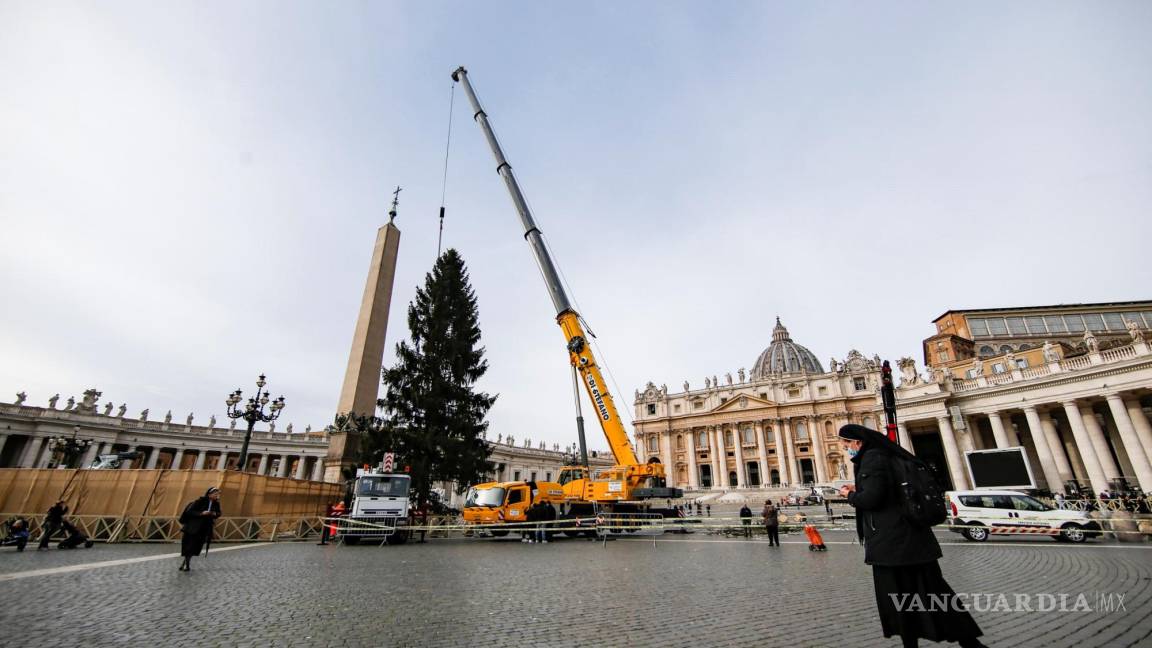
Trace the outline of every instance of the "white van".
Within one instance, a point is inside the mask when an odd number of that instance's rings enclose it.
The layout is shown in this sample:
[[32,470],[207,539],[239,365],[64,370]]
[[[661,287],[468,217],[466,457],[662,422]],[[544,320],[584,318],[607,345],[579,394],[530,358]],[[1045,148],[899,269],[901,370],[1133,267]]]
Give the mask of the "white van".
[[1097,521],[1091,520],[1086,512],[1079,511],[1055,509],[1024,493],[1004,490],[947,491],[946,496],[952,519],[951,531],[964,535],[968,540],[980,542],[984,541],[992,534],[1002,535],[1015,534],[1048,535],[1059,541],[1080,543],[1089,538],[1101,535],[1101,528]]

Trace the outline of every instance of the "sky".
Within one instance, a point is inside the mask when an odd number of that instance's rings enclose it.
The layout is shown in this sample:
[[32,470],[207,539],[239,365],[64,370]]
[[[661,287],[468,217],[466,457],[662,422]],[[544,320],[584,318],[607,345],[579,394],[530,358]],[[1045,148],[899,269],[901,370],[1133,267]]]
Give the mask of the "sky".
[[[824,363],[853,349],[887,358],[919,357],[935,316],[949,309],[1148,299],[1152,190],[1152,2],[629,2],[46,2],[0,0],[0,402],[23,390],[33,406],[95,388],[132,414],[223,419],[227,394],[239,386],[249,395],[260,372],[287,404],[279,425],[323,427],[334,415],[375,236],[399,184],[401,240],[384,365],[407,333],[404,313],[435,259],[451,102],[444,245],[461,251],[476,291],[489,371],[477,387],[500,396],[489,414],[490,434],[568,445],[576,440],[570,369],[554,311],[487,145],[450,73],[464,64],[607,365],[623,416],[630,417],[633,391],[651,381],[674,390],[750,366],[767,345],[776,316]],[[592,428],[590,448],[608,447]]]

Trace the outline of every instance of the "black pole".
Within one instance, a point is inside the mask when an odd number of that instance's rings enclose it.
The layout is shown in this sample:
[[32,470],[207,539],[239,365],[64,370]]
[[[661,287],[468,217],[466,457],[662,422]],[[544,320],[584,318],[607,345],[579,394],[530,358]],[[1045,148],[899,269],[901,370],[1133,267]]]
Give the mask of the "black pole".
[[882,378],[881,393],[884,411],[886,419],[886,430],[889,440],[898,444],[896,408],[896,404],[890,364],[886,359],[882,365]]
[[250,415],[245,417],[248,422],[247,429],[242,447],[238,466],[238,470],[241,472],[246,472],[246,464],[249,446],[252,433],[255,423],[255,417]]

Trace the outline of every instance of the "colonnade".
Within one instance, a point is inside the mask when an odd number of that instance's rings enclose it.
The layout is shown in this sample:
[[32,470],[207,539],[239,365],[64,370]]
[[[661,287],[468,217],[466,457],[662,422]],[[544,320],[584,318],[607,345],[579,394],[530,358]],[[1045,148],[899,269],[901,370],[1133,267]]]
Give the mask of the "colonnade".
[[[187,467],[195,470],[214,469],[223,471],[229,468],[229,460],[238,460],[240,453],[223,449],[136,445],[108,442],[93,441],[88,447],[78,465],[82,467],[89,466],[101,455],[116,452],[138,451],[143,453],[142,460],[122,462],[121,469],[137,468],[152,469],[159,468],[179,469],[190,463]],[[323,480],[324,457],[301,453],[279,452],[250,452],[248,472],[262,475],[319,481]],[[45,436],[31,436],[27,441],[16,465],[25,468],[47,468],[53,458],[53,453],[47,446]],[[0,453],[12,435],[0,433]],[[196,458],[190,462],[185,459],[191,456]],[[258,464],[252,465],[258,457]]]
[[[963,411],[965,430],[956,430],[951,415],[938,415],[934,421],[941,438],[950,477],[955,488],[966,489],[972,487],[962,458],[965,451],[1025,446],[1030,456],[1037,476],[1052,492],[1060,492],[1069,481],[1090,483],[1093,493],[1114,490],[1120,477],[1129,478],[1129,483],[1144,492],[1152,491],[1152,426],[1137,396],[1114,392],[1102,394],[1103,398],[1078,398],[1060,399],[1054,402],[1023,402],[1019,407]],[[908,437],[908,428],[932,420],[914,419],[900,423],[901,443]],[[981,422],[986,417],[992,438],[983,435]],[[912,448],[910,437],[906,447]]]

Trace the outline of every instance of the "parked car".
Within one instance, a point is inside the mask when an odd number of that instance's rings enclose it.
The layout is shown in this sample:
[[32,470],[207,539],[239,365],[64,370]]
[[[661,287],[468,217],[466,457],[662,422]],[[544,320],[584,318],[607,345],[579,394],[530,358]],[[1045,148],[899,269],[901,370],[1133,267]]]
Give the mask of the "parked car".
[[949,530],[961,534],[970,541],[983,542],[991,535],[1048,535],[1059,541],[1081,543],[1089,538],[1101,536],[1102,531],[1098,522],[1089,518],[1088,513],[1080,511],[1055,509],[1025,493],[1005,490],[970,490],[966,491],[948,491],[946,495],[953,525]]
[[792,491],[787,497],[787,501],[789,505],[812,505],[822,503],[822,497],[812,488],[803,488]]

